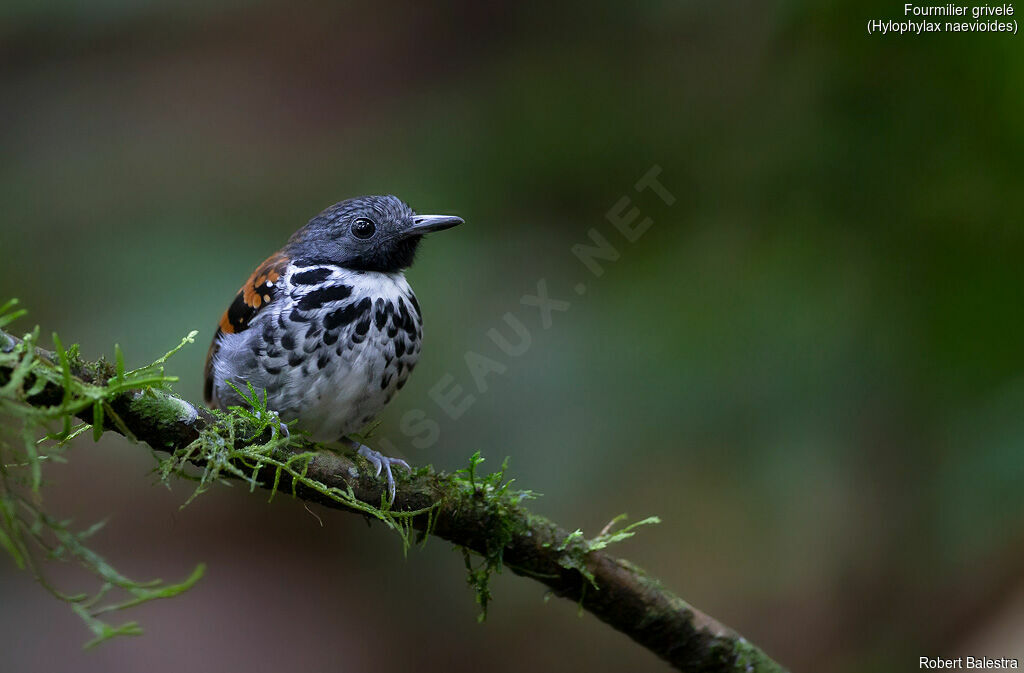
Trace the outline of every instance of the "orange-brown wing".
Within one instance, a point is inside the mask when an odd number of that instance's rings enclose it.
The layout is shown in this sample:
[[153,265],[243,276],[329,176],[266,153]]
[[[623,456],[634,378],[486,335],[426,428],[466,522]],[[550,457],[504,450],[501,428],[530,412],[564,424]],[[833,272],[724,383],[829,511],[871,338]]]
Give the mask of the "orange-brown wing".
[[290,260],[287,256],[279,252],[270,257],[257,268],[239,290],[231,304],[221,317],[207,356],[205,367],[204,399],[208,405],[216,406],[213,394],[213,360],[217,352],[220,339],[223,334],[234,334],[246,330],[256,315],[278,296],[277,282],[285,272]]

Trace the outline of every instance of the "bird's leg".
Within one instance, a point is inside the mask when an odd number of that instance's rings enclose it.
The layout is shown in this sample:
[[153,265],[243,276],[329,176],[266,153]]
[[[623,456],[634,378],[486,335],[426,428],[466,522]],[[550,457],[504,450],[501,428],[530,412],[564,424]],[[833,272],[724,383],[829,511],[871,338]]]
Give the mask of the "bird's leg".
[[411,468],[405,460],[389,457],[364,445],[359,442],[349,438],[345,438],[344,441],[350,446],[361,456],[367,459],[375,468],[376,472],[375,476],[379,476],[382,471],[385,473],[390,501],[394,502],[396,489],[394,479],[392,472],[392,466],[400,466],[411,472]]

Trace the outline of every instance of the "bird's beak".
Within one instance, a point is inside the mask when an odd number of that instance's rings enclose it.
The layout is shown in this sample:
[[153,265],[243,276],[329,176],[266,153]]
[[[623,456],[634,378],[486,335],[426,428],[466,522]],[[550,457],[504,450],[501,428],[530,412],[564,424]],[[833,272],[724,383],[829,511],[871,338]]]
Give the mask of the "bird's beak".
[[464,223],[463,219],[457,216],[441,215],[417,215],[413,217],[413,225],[407,232],[408,236],[422,235],[427,233],[439,231],[451,228]]

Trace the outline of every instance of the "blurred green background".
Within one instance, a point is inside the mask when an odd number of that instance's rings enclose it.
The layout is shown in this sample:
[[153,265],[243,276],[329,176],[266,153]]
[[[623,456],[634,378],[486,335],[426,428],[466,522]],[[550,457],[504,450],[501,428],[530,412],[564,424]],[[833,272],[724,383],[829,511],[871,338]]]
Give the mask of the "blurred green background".
[[[896,18],[903,3],[689,2],[519,4],[462,2],[431,10],[419,3],[246,2],[15,2],[0,7],[0,251],[0,296],[20,296],[35,321],[98,357],[120,343],[134,365],[155,359],[195,327],[201,340],[171,361],[180,392],[198,400],[206,345],[219,316],[249,271],[322,207],[356,194],[395,193],[423,212],[457,212],[468,225],[427,240],[410,275],[427,320],[424,358],[381,428],[391,437],[403,412],[419,407],[442,423],[441,440],[428,450],[399,447],[410,462],[456,470],[479,448],[495,469],[507,454],[518,485],[545,494],[533,508],[592,535],[619,512],[664,519],[618,549],[692,603],[741,631],[795,671],[912,670],[919,656],[1024,656],[1024,317],[1022,179],[1024,62],[1019,37],[1003,35],[867,36],[867,18]],[[178,579],[204,559],[208,576],[189,594],[136,611],[148,634],[81,652],[87,633],[75,616],[0,557],[0,639],[4,671],[380,671],[665,670],[657,659],[563,600],[544,603],[541,585],[508,574],[498,577],[489,621],[481,627],[459,555],[438,539],[404,559],[393,535],[351,516],[316,509],[323,526],[297,502],[221,487],[179,511],[192,486],[158,487],[147,450],[110,436],[96,446],[86,441],[50,474],[49,506],[83,524],[111,516],[95,545],[130,575]],[[439,412],[427,392],[447,372],[468,391],[467,350],[495,357],[509,366],[457,423]],[[594,227],[618,244],[623,256],[595,280],[569,252]],[[521,359],[504,358],[485,335],[510,310],[530,327],[535,342]],[[627,245],[604,216],[625,195],[655,223],[642,239]],[[519,303],[541,280],[573,306],[544,331],[536,311]],[[632,186],[654,164],[677,201],[671,207]]]

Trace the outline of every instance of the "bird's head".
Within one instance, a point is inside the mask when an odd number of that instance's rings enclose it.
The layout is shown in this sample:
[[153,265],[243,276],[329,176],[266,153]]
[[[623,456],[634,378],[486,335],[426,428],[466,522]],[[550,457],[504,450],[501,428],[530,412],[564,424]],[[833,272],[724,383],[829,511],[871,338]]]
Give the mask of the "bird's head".
[[290,257],[294,259],[313,259],[326,261],[354,270],[388,272],[396,272],[409,267],[412,263],[418,246],[424,234],[450,228],[463,223],[462,218],[445,215],[418,215],[406,204],[394,195],[366,196],[346,200],[327,208],[292,236],[287,247]]

